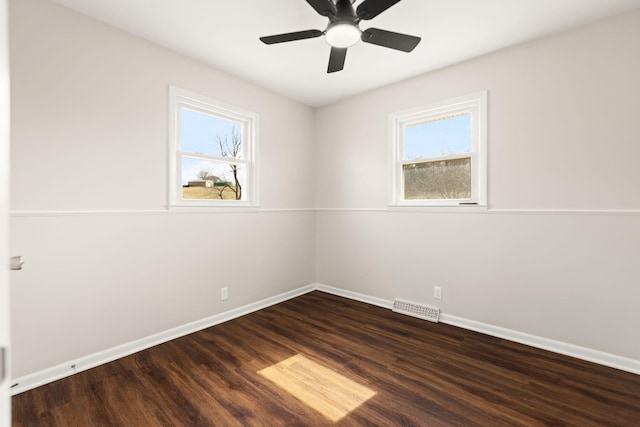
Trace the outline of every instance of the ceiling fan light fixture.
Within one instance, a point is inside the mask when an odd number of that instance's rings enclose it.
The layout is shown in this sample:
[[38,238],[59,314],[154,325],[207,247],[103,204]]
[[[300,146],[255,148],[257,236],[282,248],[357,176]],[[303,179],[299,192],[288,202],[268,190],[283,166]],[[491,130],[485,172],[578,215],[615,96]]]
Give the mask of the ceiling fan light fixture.
[[338,48],[347,48],[355,44],[360,40],[362,32],[358,26],[351,23],[337,23],[329,26],[326,31],[325,37],[327,42],[332,46]]
[[305,0],[316,12],[329,20],[328,24],[324,31],[313,29],[260,37],[261,41],[268,45],[299,40],[310,39],[325,36],[325,40],[331,47],[327,74],[341,71],[344,67],[347,49],[356,44],[360,40],[365,43],[410,53],[420,41],[420,37],[370,27],[363,32],[359,27],[360,22],[370,20],[402,0],[363,0],[355,10],[353,6],[355,0]]

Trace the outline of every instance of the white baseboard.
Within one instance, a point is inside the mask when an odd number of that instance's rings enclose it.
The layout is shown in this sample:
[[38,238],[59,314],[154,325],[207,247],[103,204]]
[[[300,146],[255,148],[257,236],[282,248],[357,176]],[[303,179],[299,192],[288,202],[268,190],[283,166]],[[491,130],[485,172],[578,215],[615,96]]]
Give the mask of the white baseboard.
[[[572,357],[640,375],[640,361],[608,353],[550,339],[475,321],[441,312],[439,322],[515,342],[550,351]],[[317,290],[351,299],[378,306],[391,309],[394,302],[321,284],[314,285]]]
[[242,316],[316,290],[316,285],[309,285],[288,292],[193,322],[188,323],[159,333],[64,363],[30,374],[12,380],[10,392],[12,396],[37,387],[121,358],[183,336]]
[[640,375],[640,361],[596,350],[542,337],[508,329],[471,320],[456,316],[445,314],[441,314],[440,321],[444,323],[496,337],[561,354]]
[[323,292],[335,295],[381,307],[389,309],[392,309],[394,302],[354,292],[345,290],[322,284],[315,284],[315,289]]
[[[10,395],[14,395],[118,359],[180,337],[242,316],[316,290],[392,310],[393,301],[383,299],[322,284],[316,283],[287,292],[241,307],[193,322],[156,334],[80,358],[15,379],[11,383]],[[440,322],[519,343],[588,361],[640,375],[640,360],[631,359],[595,350],[520,332],[443,313],[440,314]]]

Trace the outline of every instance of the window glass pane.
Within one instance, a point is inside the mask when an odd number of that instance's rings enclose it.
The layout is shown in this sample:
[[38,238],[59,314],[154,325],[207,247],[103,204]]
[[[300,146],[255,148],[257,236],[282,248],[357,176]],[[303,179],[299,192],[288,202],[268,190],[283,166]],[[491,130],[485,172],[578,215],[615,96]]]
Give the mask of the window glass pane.
[[181,107],[180,112],[180,131],[181,151],[219,157],[227,157],[242,158],[242,129],[239,123],[227,120],[211,115]]
[[230,164],[229,163],[187,158],[182,158],[182,199],[192,199],[247,200],[243,192],[246,187],[246,169],[244,165]]
[[424,158],[431,158],[459,154],[470,153],[472,149],[471,118],[471,113],[460,113],[462,114],[442,117],[435,119],[417,122],[406,126],[404,129],[404,160],[410,160]]
[[466,158],[415,163],[403,165],[404,200],[431,199],[471,199],[471,157]]

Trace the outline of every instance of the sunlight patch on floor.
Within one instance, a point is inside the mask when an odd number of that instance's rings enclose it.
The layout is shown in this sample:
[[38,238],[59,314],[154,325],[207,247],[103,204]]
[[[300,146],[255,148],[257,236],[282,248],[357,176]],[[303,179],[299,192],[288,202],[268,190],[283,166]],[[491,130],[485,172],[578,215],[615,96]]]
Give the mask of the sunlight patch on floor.
[[257,372],[258,373],[323,415],[334,422],[339,420],[376,394],[374,391],[357,383],[334,371],[318,364],[299,354]]

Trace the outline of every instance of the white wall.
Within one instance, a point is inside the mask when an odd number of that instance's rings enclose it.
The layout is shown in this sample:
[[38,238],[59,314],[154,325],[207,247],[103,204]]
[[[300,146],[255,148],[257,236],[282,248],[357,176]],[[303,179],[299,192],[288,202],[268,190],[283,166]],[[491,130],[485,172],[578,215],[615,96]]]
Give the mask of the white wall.
[[[640,289],[636,268],[640,258],[640,129],[638,122],[640,91],[640,10],[566,33],[499,52],[376,90],[318,110],[316,116],[317,282],[387,300],[402,298],[440,306],[444,313],[640,361],[640,341],[638,337]],[[387,212],[387,118],[389,113],[487,89],[489,93],[489,212],[476,214]],[[443,300],[432,299],[432,286],[443,286]]]
[[[13,376],[18,377],[307,285],[314,282],[313,141],[314,110],[44,0],[12,0],[10,6],[12,94],[11,253],[24,255],[26,269],[13,275],[12,292]],[[258,113],[261,117],[261,211],[257,213],[225,214],[192,214],[166,213],[168,85],[175,85]],[[228,286],[230,299],[222,303],[219,296],[222,286]],[[282,158],[294,159],[283,167]]]

